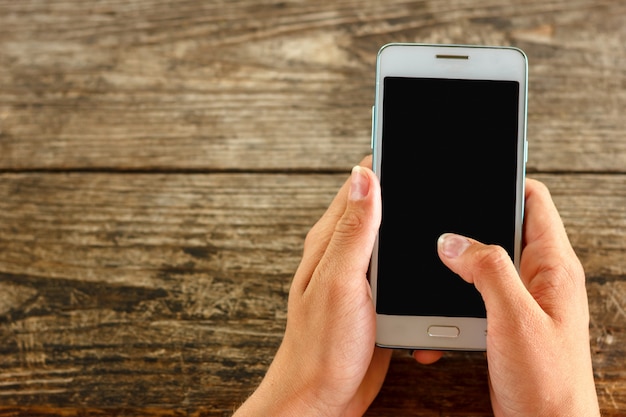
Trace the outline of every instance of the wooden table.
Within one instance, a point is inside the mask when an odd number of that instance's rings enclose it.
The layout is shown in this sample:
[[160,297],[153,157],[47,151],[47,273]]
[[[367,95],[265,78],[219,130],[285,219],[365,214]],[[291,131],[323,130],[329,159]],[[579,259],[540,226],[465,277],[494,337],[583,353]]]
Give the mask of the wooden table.
[[[260,381],[283,335],[289,284],[298,263],[305,234],[322,213],[353,165],[370,152],[370,111],[374,95],[375,54],[381,45],[395,41],[515,45],[528,53],[530,70],[528,175],[544,181],[551,189],[573,243],[586,269],[591,312],[591,342],[598,393],[604,416],[626,415],[626,6],[623,0],[421,1],[240,1],[0,0],[0,416],[229,416]],[[450,353],[434,366],[422,366],[397,351],[384,387],[367,416],[490,416],[484,354]]]

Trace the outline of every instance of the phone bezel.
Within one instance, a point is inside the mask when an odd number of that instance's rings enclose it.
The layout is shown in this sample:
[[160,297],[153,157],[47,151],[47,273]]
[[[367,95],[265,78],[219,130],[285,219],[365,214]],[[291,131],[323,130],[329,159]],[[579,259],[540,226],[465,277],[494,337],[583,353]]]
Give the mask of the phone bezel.
[[[389,43],[379,49],[376,65],[376,91],[372,122],[373,169],[380,178],[382,155],[382,123],[376,122],[382,118],[383,79],[387,77],[436,78],[490,80],[512,80],[520,83],[518,125],[517,198],[518,202],[515,215],[516,231],[513,262],[518,268],[521,253],[524,191],[527,147],[526,135],[527,95],[527,58],[523,51],[516,47],[475,45],[449,45],[406,43]],[[376,342],[378,346],[392,348],[482,351],[486,350],[487,319],[431,316],[397,316],[376,313]],[[376,239],[370,269],[370,279],[374,304],[376,303],[378,239]],[[428,336],[431,326],[454,329],[458,329],[458,337],[440,337]]]

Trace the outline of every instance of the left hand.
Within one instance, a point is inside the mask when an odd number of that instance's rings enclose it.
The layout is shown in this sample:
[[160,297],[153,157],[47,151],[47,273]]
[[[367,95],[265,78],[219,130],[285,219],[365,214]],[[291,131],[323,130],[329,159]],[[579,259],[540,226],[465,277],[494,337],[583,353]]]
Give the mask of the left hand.
[[[284,338],[278,351],[260,386],[235,415],[310,416],[361,416],[378,392],[386,374],[392,350],[375,348],[375,314],[366,273],[381,217],[380,188],[374,173],[366,167],[354,168],[350,178],[342,187],[323,216],[308,233],[304,245],[303,257],[292,283],[289,296],[287,325]],[[366,158],[360,165],[371,165],[371,158]]]

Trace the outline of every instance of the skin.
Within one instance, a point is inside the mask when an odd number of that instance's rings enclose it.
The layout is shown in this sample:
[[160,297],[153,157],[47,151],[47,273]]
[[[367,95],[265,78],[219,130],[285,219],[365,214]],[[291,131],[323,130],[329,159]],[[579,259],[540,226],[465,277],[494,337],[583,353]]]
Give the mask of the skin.
[[[492,406],[496,416],[600,416],[592,372],[588,328],[589,318],[584,271],[569,242],[560,218],[547,189],[542,183],[528,179],[526,185],[526,203],[525,240],[519,275],[504,249],[457,235],[445,234],[438,241],[438,255],[447,266],[480,291],[486,304],[488,325],[487,352]],[[307,234],[301,263],[295,274],[289,294],[287,324],[284,338],[273,361],[259,387],[235,413],[235,417],[268,415],[277,416],[362,416],[380,390],[388,368],[392,351],[375,347],[375,313],[366,273],[381,217],[380,187],[368,156],[356,167],[325,213]],[[412,354],[419,363],[429,364],[439,359],[443,353],[435,351],[417,351]]]

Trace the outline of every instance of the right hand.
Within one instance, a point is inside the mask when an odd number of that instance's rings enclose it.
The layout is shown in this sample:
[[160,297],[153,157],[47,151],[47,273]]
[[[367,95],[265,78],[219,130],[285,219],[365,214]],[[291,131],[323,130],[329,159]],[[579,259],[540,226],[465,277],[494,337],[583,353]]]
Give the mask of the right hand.
[[443,234],[438,243],[438,253],[443,262],[466,281],[474,284],[483,297],[487,312],[487,356],[492,407],[496,416],[600,416],[593,375],[589,342],[589,314],[584,271],[569,241],[562,222],[547,188],[540,182],[528,179],[526,183],[526,197],[524,241],[519,275],[504,248],[493,245],[485,245],[469,238],[452,234]]

